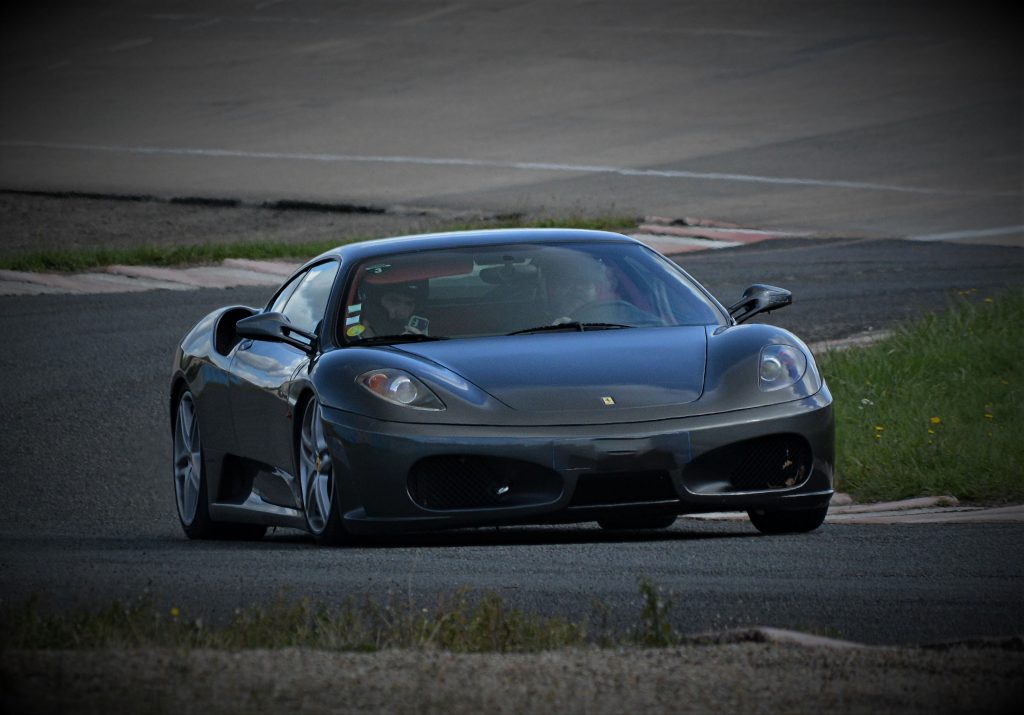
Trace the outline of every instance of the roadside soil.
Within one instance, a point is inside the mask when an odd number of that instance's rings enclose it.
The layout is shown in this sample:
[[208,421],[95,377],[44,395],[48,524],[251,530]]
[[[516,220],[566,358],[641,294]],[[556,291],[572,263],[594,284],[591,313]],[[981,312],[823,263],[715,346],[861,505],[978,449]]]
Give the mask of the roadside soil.
[[494,217],[472,212],[465,213],[396,207],[388,208],[277,203],[266,206],[193,199],[163,199],[155,197],[96,197],[78,194],[41,194],[0,191],[0,255],[11,256],[45,250],[123,249],[143,246],[170,247],[182,245],[274,242],[297,243],[332,240],[341,243],[350,238],[371,238],[432,231],[459,221],[479,221]]
[[527,654],[460,654],[432,651],[385,651],[368,654],[340,653],[303,649],[236,651],[195,650],[63,651],[9,651],[0,655],[0,705],[6,713],[202,712],[206,715],[221,713],[438,713],[449,715],[488,713],[823,713],[1001,713],[1014,711],[1024,695],[1024,651],[1000,648],[935,650],[861,647],[845,648],[753,643],[657,649],[579,649]]

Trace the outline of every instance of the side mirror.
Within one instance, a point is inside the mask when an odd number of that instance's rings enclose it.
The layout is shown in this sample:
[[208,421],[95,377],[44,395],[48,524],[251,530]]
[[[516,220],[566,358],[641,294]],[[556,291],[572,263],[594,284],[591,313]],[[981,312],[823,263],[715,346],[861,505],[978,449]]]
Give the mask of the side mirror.
[[785,289],[763,284],[755,284],[745,290],[740,300],[729,308],[729,313],[737,323],[741,323],[760,313],[779,309],[792,304],[792,293]]
[[284,343],[312,355],[316,352],[318,340],[316,335],[292,326],[286,317],[280,313],[273,312],[269,313],[260,313],[238,321],[236,325],[236,334],[241,338]]

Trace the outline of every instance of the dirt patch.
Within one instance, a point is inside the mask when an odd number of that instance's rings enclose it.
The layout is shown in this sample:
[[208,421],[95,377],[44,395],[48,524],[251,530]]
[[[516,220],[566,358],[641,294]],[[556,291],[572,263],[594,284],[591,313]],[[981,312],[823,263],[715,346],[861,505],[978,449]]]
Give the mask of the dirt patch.
[[995,649],[938,651],[886,648],[837,649],[748,643],[663,649],[572,650],[527,654],[459,654],[431,651],[386,651],[369,654],[338,653],[303,649],[264,651],[9,651],[0,656],[0,701],[7,713],[56,712],[83,713],[135,712],[272,713],[294,712],[423,713],[624,713],[788,712],[903,713],[1009,712],[1024,694],[1024,653]]
[[302,243],[335,240],[340,243],[352,238],[373,238],[439,230],[455,222],[486,219],[480,214],[408,209],[284,202],[265,206],[246,204],[227,199],[219,201],[159,198],[144,196],[107,197],[76,194],[40,194],[0,191],[0,254],[8,257],[42,250],[81,250],[266,242]]

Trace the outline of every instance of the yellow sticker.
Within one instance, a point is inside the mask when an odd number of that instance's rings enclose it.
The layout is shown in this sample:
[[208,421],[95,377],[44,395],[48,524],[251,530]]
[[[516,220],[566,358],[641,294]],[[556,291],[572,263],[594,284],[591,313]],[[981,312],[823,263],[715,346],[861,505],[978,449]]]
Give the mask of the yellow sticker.
[[346,335],[349,337],[356,337],[362,334],[366,329],[364,325],[360,324],[356,324],[349,327],[346,331]]
[[615,405],[615,403],[614,399],[610,396],[605,396],[601,398],[605,406],[611,406]]

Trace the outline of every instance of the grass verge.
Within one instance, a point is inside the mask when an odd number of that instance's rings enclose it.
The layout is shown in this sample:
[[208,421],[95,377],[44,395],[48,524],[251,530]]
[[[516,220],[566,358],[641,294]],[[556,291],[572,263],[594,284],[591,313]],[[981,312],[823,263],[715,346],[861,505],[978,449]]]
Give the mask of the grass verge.
[[215,625],[185,613],[182,608],[158,609],[149,595],[127,604],[118,602],[102,610],[82,609],[62,612],[42,607],[37,599],[0,610],[0,649],[80,649],[157,647],[164,648],[263,649],[302,647],[336,651],[361,652],[389,649],[433,649],[457,652],[530,652],[591,645],[610,646],[633,645],[656,647],[678,645],[683,637],[671,626],[672,594],[666,595],[645,577],[637,579],[641,608],[635,625],[621,632],[613,632],[608,624],[608,608],[594,603],[595,618],[576,621],[527,613],[506,603],[500,596],[489,591],[476,597],[465,589],[441,600],[434,608],[424,608],[408,600],[393,598],[380,602],[368,598],[360,602],[350,599],[334,609],[312,603],[309,599],[294,600],[279,596],[268,605],[237,609],[227,624]]
[[981,300],[966,290],[950,310],[907,327],[869,347],[825,354],[819,364],[834,395],[837,425],[837,465],[839,488],[864,501],[950,494],[967,501],[1000,502],[1024,500],[1024,446],[1016,429],[1024,422],[1024,329],[1024,291]]
[[[242,258],[256,260],[292,259],[302,261],[342,244],[370,240],[380,236],[366,236],[351,239],[304,242],[267,241],[195,244],[179,246],[142,246],[118,249],[72,250],[44,250],[9,256],[0,256],[0,269],[36,272],[78,272],[110,265],[184,266],[216,263],[228,258]],[[635,227],[638,221],[635,217],[613,216],[588,218],[575,216],[559,219],[530,220],[515,215],[496,219],[453,223],[440,229],[444,231],[534,227],[539,228],[572,228],[619,231]]]

